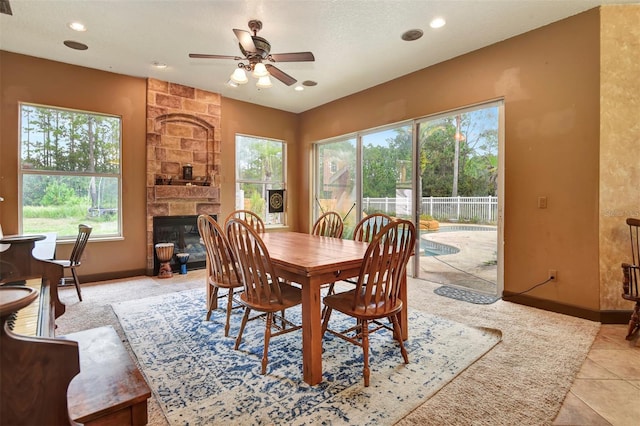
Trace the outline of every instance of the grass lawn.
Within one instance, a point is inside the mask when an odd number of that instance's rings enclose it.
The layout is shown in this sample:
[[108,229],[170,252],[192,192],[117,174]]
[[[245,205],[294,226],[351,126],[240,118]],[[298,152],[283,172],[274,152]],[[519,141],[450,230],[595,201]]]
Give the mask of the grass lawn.
[[78,233],[78,225],[81,224],[92,226],[92,235],[118,234],[118,223],[116,218],[110,221],[96,220],[84,217],[75,219],[69,218],[23,218],[23,234],[35,234],[47,232],[56,232],[58,237],[71,236],[75,238]]

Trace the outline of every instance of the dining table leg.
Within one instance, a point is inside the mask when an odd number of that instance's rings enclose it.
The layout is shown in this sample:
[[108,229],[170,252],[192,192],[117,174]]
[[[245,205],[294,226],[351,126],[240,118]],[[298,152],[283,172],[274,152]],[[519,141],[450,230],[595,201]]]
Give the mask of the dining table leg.
[[303,380],[310,385],[314,385],[319,384],[322,380],[322,349],[321,310],[320,283],[309,280],[306,282],[302,283],[302,336],[303,360]]
[[402,279],[400,287],[400,292],[399,297],[403,302],[403,306],[400,315],[399,321],[402,331],[402,340],[405,341],[408,339],[408,314],[407,283],[407,279],[406,274]]

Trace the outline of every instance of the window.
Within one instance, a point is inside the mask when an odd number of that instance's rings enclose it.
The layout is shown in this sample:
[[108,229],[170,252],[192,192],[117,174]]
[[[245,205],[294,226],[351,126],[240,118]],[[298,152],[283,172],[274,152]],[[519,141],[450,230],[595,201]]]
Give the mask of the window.
[[248,136],[236,135],[236,208],[250,210],[258,214],[264,221],[266,225],[285,225],[284,213],[268,213],[268,190],[285,190],[285,184],[286,144],[282,141]]
[[120,162],[121,144],[121,118],[113,116],[30,104],[20,104],[20,159],[19,176],[21,188],[21,233],[33,233],[56,232],[58,239],[75,238],[78,232],[78,224],[83,223],[93,226],[92,237],[121,237],[121,204],[120,200],[121,174]]

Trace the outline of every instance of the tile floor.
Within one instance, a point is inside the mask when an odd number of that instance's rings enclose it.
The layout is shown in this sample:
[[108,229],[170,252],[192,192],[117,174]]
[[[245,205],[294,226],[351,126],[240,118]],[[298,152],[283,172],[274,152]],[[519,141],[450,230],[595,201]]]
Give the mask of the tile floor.
[[601,328],[580,371],[573,384],[553,425],[598,425],[629,426],[640,425],[640,337],[638,332],[632,341],[625,340],[627,325],[605,325]]

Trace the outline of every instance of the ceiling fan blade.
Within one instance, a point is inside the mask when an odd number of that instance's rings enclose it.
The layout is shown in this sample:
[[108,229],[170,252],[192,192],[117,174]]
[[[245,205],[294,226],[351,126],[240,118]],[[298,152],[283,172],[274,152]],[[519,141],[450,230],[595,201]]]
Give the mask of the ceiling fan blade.
[[270,64],[265,65],[270,75],[279,80],[283,83],[288,86],[295,84],[297,80],[276,67]]
[[11,6],[9,2],[9,0],[0,0],[0,13],[10,15],[12,15],[12,11]]
[[206,54],[202,54],[190,53],[189,56],[191,58],[195,58],[216,59],[228,59],[239,60],[244,59],[237,56],[221,55]]
[[245,51],[250,52],[257,52],[257,50],[252,37],[248,31],[237,29],[233,29],[234,34]]
[[292,53],[270,54],[271,59],[275,62],[295,62],[314,61],[315,59],[313,53],[309,52],[296,52]]

